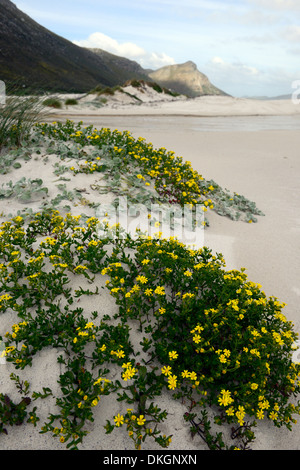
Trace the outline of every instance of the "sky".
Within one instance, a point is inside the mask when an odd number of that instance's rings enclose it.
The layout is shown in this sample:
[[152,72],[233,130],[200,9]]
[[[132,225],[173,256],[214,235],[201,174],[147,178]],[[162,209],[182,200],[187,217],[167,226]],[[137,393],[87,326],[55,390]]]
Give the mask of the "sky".
[[16,6],[44,27],[82,47],[98,47],[114,54],[134,60],[144,68],[157,69],[163,66],[193,61],[201,72],[207,75],[212,83],[227,93],[235,97],[254,96],[266,96],[271,97],[292,94],[299,85],[300,75],[300,0],[137,0],[13,0]]

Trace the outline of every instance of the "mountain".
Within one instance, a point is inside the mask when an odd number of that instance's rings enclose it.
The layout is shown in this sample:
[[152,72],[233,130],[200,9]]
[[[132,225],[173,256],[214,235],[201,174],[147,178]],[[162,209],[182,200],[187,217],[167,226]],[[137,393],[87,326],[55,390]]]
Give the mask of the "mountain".
[[156,71],[144,70],[137,62],[111,54],[101,49],[91,49],[80,47],[46,29],[20,10],[9,0],[0,0],[0,80],[5,81],[8,91],[10,84],[16,84],[20,88],[32,91],[49,91],[53,92],[82,93],[88,92],[96,87],[114,87],[132,79],[149,81],[149,78],[164,88],[169,88],[180,94],[185,94],[191,97],[206,95],[224,95],[225,93],[213,86],[205,75],[198,71],[196,65],[190,61],[183,64],[164,67]]
[[51,91],[72,92],[86,92],[98,85],[110,87],[123,84],[127,79],[136,78],[144,78],[145,74],[137,68],[133,77],[132,62],[126,59],[122,59],[105,52],[99,54],[87,49],[78,46],[44,28],[20,10],[10,0],[0,0],[0,77],[6,84],[18,82],[20,86]]
[[102,49],[96,48],[89,48],[89,50],[95,54],[113,71],[117,74],[122,70],[123,72],[123,76],[127,74],[127,78],[122,82],[122,86],[126,81],[136,78],[138,80],[149,80],[147,71],[142,68],[137,62],[120,56],[115,55],[106,51]]
[[185,94],[191,97],[194,97],[206,95],[226,95],[226,93],[211,84],[207,76],[200,72],[194,62],[188,61],[187,63],[165,66],[155,71],[148,74],[150,78],[161,85],[181,94]]

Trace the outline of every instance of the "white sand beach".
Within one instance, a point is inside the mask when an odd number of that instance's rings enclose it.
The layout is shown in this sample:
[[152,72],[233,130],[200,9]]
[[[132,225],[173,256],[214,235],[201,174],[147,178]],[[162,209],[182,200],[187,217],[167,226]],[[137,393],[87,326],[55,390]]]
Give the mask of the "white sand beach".
[[[139,115],[198,116],[265,116],[300,115],[300,106],[296,97],[293,99],[292,94],[290,99],[278,99],[262,100],[256,99],[238,98],[227,96],[203,96],[195,98],[189,98],[182,95],[175,97],[166,94],[162,94],[155,92],[149,87],[145,87],[142,93],[138,94],[139,101],[131,99],[125,94],[121,92],[116,92],[113,96],[105,95],[105,104],[101,100],[102,98],[94,94],[88,95],[71,95],[78,101],[78,105],[68,106],[63,105],[63,109],[59,110],[53,110],[54,114],[73,116],[80,114],[87,114],[92,116],[103,115],[111,116],[120,115]],[[62,101],[66,100],[67,95],[56,95]],[[137,95],[137,91],[130,86],[130,92]]]
[[[63,121],[67,118],[96,126],[129,131],[135,138],[143,137],[156,148],[164,147],[191,162],[193,168],[207,179],[213,179],[224,188],[241,194],[255,202],[265,215],[258,217],[258,223],[248,224],[242,221],[234,221],[218,215],[212,211],[207,215],[211,225],[205,230],[205,244],[214,251],[223,254],[228,269],[239,269],[244,266],[250,280],[261,284],[267,296],[273,295],[287,304],[283,312],[294,324],[295,330],[300,333],[300,159],[300,106],[289,100],[260,101],[222,97],[203,97],[192,100],[184,100],[144,103],[140,105],[116,104],[95,109],[88,105],[69,106],[60,110],[52,110],[47,120]],[[132,442],[122,430],[106,435],[103,429],[105,422],[118,412],[116,405],[104,400],[102,405],[96,410],[94,423],[89,424],[89,433],[81,447],[85,450],[132,450]],[[39,434],[39,426],[21,425],[0,436],[0,450],[49,450],[62,449],[62,445],[49,434]],[[188,427],[182,417],[181,405],[163,396],[160,405],[168,409],[169,418],[162,426],[166,434],[174,434],[169,450],[205,450],[206,447],[199,437],[191,438]],[[263,421],[256,428],[256,439],[251,448],[258,450],[300,450],[300,422],[293,426],[292,432]],[[32,367],[24,369],[24,375],[31,384],[33,390],[48,386],[55,388],[59,367],[55,352],[43,351],[37,358]],[[53,194],[57,178],[41,156],[37,156],[19,169],[1,177],[1,184],[24,176],[28,178],[41,178]],[[16,392],[9,378],[14,366],[4,362],[0,367],[0,391],[16,396]],[[194,117],[231,118],[238,116],[245,118],[240,128],[237,120],[219,124],[224,130],[208,130],[209,122],[192,121]],[[0,212],[6,213],[18,207],[16,201],[0,200]],[[5,333],[16,318],[6,315],[0,326],[0,335]],[[111,311],[115,308],[111,298],[102,294],[102,303],[104,310]],[[71,184],[82,189],[86,184],[85,175],[79,175]],[[280,118],[290,118],[293,128],[280,127]],[[143,448],[147,450],[160,449],[149,440]],[[42,413],[45,417],[51,410],[51,406],[45,403]],[[274,118],[273,125],[265,126],[264,118]],[[49,160],[53,163],[54,156],[49,156]],[[74,213],[80,209],[73,207]]]

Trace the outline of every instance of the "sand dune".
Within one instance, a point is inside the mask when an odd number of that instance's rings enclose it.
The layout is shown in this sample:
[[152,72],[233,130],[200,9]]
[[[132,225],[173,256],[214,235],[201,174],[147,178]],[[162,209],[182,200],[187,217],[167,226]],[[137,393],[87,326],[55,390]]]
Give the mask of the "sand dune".
[[[84,124],[92,122],[97,126],[128,129],[135,137],[143,137],[157,148],[164,147],[180,155],[207,179],[213,179],[224,187],[242,194],[255,201],[266,216],[259,218],[257,225],[231,221],[212,212],[208,215],[211,225],[205,233],[205,244],[215,251],[223,253],[228,269],[245,267],[250,279],[261,284],[267,295],[274,295],[287,304],[284,312],[288,319],[294,322],[295,330],[300,332],[300,312],[299,307],[300,283],[300,211],[300,161],[299,156],[300,132],[291,130],[243,132],[233,129],[229,132],[205,132],[190,130],[185,126],[184,132],[176,132],[172,126],[168,132],[167,122],[163,121],[163,130],[149,128],[146,117],[142,122],[139,116],[176,116],[179,130],[184,116],[236,116],[300,115],[300,107],[289,101],[261,101],[220,97],[204,97],[191,100],[181,100],[158,103],[150,102],[137,105],[119,104],[115,103],[96,109],[85,103],[65,109],[51,111],[50,119],[82,119]],[[84,441],[83,449],[131,449],[132,445],[128,437],[121,432],[106,436],[103,431],[103,425],[116,411],[107,400],[103,405],[94,423],[90,425],[90,433]],[[46,434],[39,434],[38,429],[28,425],[23,425],[0,437],[0,449],[62,449],[61,444]],[[259,424],[253,449],[262,450],[299,450],[300,424],[295,425],[292,433],[264,422]],[[206,446],[198,439],[192,439],[182,418],[180,404],[168,401],[167,397],[162,397],[161,406],[169,408],[170,424],[164,425],[166,433],[173,432],[174,436],[169,450],[203,450]],[[55,156],[50,155],[47,164],[45,155],[34,154],[29,162],[22,164],[22,168],[1,177],[3,183],[24,176],[28,178],[41,177],[53,196],[56,190],[57,176],[52,173]],[[30,370],[25,370],[25,375],[32,384],[32,389],[40,389],[44,386],[56,387],[56,379],[59,369],[55,352],[42,352]],[[8,378],[14,367],[8,364],[0,364],[0,391],[16,394]],[[22,207],[21,203],[13,199],[6,201],[0,200],[0,212],[12,212]],[[13,315],[7,315],[1,322],[0,334],[6,331],[15,319]],[[83,189],[87,181],[83,174],[69,185]],[[102,301],[106,311],[113,311],[114,306],[109,296],[103,296]],[[42,411],[45,417],[49,411],[47,404]],[[126,122],[126,115],[131,116],[129,129]],[[145,445],[145,449],[158,449],[150,444]],[[82,208],[72,207],[72,212],[78,213]],[[38,200],[31,205],[36,210],[39,205]]]
[[300,106],[291,99],[287,100],[259,100],[218,96],[206,96],[190,99],[183,96],[177,98],[164,94],[163,98],[161,94],[148,90],[144,93],[139,93],[131,86],[129,92],[137,94],[141,101],[134,100],[124,93],[116,93],[114,97],[106,96],[107,102],[104,104],[99,101],[99,97],[93,95],[81,96],[76,106],[63,106],[63,109],[50,111],[52,113],[62,115],[76,116],[76,114],[105,115],[168,115],[181,116],[185,115],[192,116],[265,116],[288,115],[300,115]]

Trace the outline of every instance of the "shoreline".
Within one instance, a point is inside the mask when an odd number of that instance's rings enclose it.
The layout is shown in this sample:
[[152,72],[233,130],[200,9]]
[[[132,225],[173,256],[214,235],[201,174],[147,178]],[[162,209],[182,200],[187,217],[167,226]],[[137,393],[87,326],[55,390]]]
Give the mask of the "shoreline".
[[282,114],[266,113],[230,113],[215,113],[203,113],[199,114],[191,113],[186,113],[178,111],[177,113],[150,112],[148,113],[144,110],[140,113],[135,113],[133,109],[130,113],[127,109],[126,112],[121,112],[122,108],[118,107],[114,113],[111,108],[106,112],[98,110],[94,112],[96,113],[78,111],[65,113],[58,113],[56,109],[53,113],[49,113],[49,116],[59,118],[57,117],[62,117],[67,118],[71,116],[104,117],[156,117],[163,118],[161,117],[200,118],[226,118],[249,117],[298,117],[300,114],[300,108],[298,112]]
[[300,103],[293,102],[292,98],[283,100],[260,100],[240,98],[213,96],[205,96],[192,99],[177,99],[171,101],[162,99],[158,102],[157,98],[148,100],[145,94],[145,100],[138,104],[127,104],[122,96],[118,98],[107,98],[107,103],[104,105],[97,101],[97,96],[91,95],[90,101],[87,101],[86,96],[82,102],[79,98],[77,105],[71,106],[64,105],[60,110],[56,109],[51,110],[50,114],[63,117],[80,115],[97,116],[157,116],[161,117],[166,116],[178,116],[183,117],[187,116],[200,117],[234,117],[249,116],[253,117],[264,116],[300,116]]

